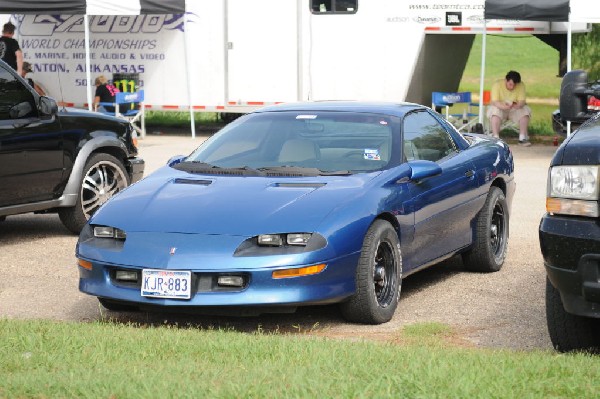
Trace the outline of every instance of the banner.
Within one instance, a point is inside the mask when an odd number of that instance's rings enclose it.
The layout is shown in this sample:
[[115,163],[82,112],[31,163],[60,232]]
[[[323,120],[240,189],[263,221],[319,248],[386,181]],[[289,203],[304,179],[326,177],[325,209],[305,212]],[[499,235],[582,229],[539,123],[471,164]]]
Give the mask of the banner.
[[[166,15],[90,16],[90,68],[92,80],[103,74],[110,82],[114,76],[136,76],[135,89],[144,89],[148,104],[166,104],[187,105],[187,85],[186,81],[183,14],[164,14]],[[86,103],[86,71],[83,15],[13,15],[11,20],[18,28],[18,38],[25,60],[33,65],[33,74],[28,75],[46,90],[48,95],[58,100],[80,106]],[[123,90],[132,91],[131,83],[123,83]],[[116,82],[118,87],[123,82]]]

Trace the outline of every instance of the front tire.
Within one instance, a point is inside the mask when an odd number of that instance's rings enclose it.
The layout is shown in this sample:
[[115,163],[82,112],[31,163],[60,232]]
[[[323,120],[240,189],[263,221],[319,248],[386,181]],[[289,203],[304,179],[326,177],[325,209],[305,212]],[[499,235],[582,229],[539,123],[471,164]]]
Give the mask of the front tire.
[[85,165],[77,201],[74,207],[64,208],[59,208],[59,215],[62,222],[73,233],[78,234],[89,219],[104,203],[129,185],[129,180],[127,172],[121,161],[111,155],[99,153],[92,156]]
[[468,270],[479,272],[495,272],[500,270],[503,264],[507,253],[509,224],[508,206],[503,191],[497,187],[491,187],[483,207],[480,211],[477,217],[474,243],[473,248],[463,254],[463,263]]
[[547,278],[546,283],[546,316],[549,335],[554,348],[560,352],[579,351],[587,351],[596,353],[600,353],[600,320],[574,315],[565,311],[559,292]]
[[349,321],[370,324],[379,324],[387,322],[392,318],[397,307],[400,295],[402,278],[402,260],[398,236],[396,230],[387,222],[383,220],[376,220],[370,227],[365,236],[356,272],[356,293],[347,301],[339,305],[344,318]]

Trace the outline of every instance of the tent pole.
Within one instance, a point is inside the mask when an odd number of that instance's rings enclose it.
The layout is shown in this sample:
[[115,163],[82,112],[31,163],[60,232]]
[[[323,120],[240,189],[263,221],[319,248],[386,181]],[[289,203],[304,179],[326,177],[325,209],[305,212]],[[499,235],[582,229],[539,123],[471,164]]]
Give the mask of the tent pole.
[[89,21],[88,14],[84,14],[84,19],[85,53],[86,66],[87,92],[87,96],[88,110],[93,111],[92,104],[93,106],[92,95],[91,66],[90,55],[90,42]]
[[[571,44],[572,34],[572,26],[570,18],[570,13],[569,11],[569,16],[567,24],[568,24],[567,41],[567,72],[571,71],[572,66],[571,63],[572,63],[571,56],[571,48],[572,42]],[[571,134],[571,122],[567,120],[567,136],[568,138]]]
[[190,64],[189,45],[188,32],[187,15],[188,14],[184,13],[184,46],[185,58],[186,72],[186,76],[188,87],[188,98],[189,108],[191,123],[191,134],[193,139],[197,138],[196,137],[195,124],[195,119],[193,106],[192,93],[191,71]]
[[486,48],[486,33],[487,29],[486,24],[487,20],[485,18],[483,21],[482,52],[481,71],[479,98],[479,123],[483,125],[483,98],[484,90],[485,70]]

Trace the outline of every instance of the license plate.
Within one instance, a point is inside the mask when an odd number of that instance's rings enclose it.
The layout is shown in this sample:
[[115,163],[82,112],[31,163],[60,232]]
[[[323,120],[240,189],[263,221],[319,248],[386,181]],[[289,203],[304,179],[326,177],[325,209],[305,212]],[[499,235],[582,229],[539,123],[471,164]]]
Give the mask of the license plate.
[[189,299],[191,291],[191,271],[178,271],[149,269],[142,269],[142,278],[141,295],[145,297],[171,298],[178,299]]

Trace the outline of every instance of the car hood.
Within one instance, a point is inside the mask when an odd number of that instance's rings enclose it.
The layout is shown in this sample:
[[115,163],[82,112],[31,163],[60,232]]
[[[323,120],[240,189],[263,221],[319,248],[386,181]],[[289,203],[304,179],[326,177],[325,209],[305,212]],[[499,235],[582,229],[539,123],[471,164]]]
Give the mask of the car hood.
[[553,159],[552,166],[563,164],[564,165],[596,165],[600,164],[600,126],[596,124],[594,125],[585,125],[569,137],[561,146]]
[[129,187],[110,201],[95,214],[89,223],[117,227],[129,232],[161,232],[203,234],[218,234],[248,236],[269,233],[316,231],[319,224],[326,216],[350,198],[355,199],[366,191],[365,185],[380,172],[347,176],[294,177],[257,177],[194,175],[164,167],[152,175]]

